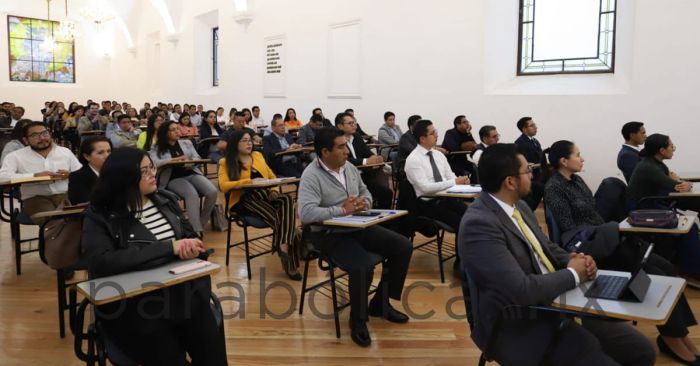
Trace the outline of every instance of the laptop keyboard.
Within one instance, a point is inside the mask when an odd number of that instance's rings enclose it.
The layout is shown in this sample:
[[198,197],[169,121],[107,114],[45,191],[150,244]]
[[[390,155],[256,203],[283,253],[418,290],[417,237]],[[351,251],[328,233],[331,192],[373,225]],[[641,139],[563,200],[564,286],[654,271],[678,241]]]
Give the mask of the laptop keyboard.
[[616,276],[600,275],[595,281],[593,286],[587,291],[586,296],[589,297],[609,299],[618,299],[621,293],[629,280],[627,277]]

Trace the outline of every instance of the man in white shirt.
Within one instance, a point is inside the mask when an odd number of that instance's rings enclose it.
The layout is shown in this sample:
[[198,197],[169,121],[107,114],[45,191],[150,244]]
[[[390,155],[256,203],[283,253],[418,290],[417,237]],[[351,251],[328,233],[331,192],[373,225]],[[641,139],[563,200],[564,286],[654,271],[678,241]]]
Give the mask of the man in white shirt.
[[11,111],[11,127],[14,127],[20,119],[24,116],[25,112],[24,108],[20,106],[15,106]]
[[[30,216],[42,212],[55,210],[61,206],[67,195],[68,187],[67,177],[71,172],[79,170],[82,166],[73,153],[68,149],[54,144],[49,130],[40,122],[31,122],[26,126],[24,141],[28,145],[7,155],[0,169],[0,181],[25,178],[47,176],[58,180],[49,183],[21,185],[21,195],[23,203],[22,208],[23,212]],[[41,224],[40,220],[34,223]]]
[[[416,147],[406,159],[405,172],[408,180],[413,187],[418,198],[417,205],[421,215],[443,222],[455,229],[456,238],[459,233],[459,223],[468,207],[461,199],[430,197],[434,194],[449,188],[457,184],[470,184],[470,179],[465,176],[458,177],[453,173],[445,156],[435,149],[438,134],[430,120],[420,120],[413,126],[413,133],[418,143]],[[454,264],[456,270],[459,263],[459,256]]]
[[[505,306],[549,305],[554,298],[586,281],[594,279],[597,273],[596,263],[590,256],[580,253],[568,253],[556,244],[551,242],[541,230],[534,214],[522,199],[531,193],[532,171],[525,158],[513,144],[494,144],[481,155],[479,170],[483,192],[470,207],[461,222],[461,229],[458,238],[458,251],[463,261],[461,269],[469,275],[471,292],[477,295],[478,303],[472,306],[472,317],[480,321],[475,323],[470,336],[482,351],[491,337],[495,319]],[[586,318],[580,324],[572,321],[566,327],[560,327],[561,318],[544,316],[535,312],[525,311],[528,321],[506,320],[501,326],[498,336],[502,341],[489,343],[489,356],[502,365],[531,365],[545,363],[555,365],[653,365],[656,358],[654,348],[646,337],[625,322]]]
[[474,152],[471,157],[471,160],[477,167],[481,156],[483,152],[487,147],[495,144],[499,142],[500,136],[496,129],[496,127],[491,125],[486,125],[481,127],[479,131],[479,135],[481,143],[477,145]]
[[190,105],[189,108],[190,120],[192,124],[193,125],[198,127],[200,126],[202,122],[202,118],[201,114],[197,113],[197,107],[194,105]]
[[265,122],[263,118],[260,115],[260,107],[258,106],[253,106],[252,109],[252,118],[250,122],[249,126],[257,132],[260,126],[265,126]]

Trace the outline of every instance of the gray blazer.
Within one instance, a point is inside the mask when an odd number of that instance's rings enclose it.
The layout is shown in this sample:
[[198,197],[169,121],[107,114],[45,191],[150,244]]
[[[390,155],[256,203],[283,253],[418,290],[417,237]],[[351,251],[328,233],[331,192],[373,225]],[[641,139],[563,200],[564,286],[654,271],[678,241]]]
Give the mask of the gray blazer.
[[[192,142],[186,139],[182,139],[177,141],[188,160],[196,160],[201,159],[200,155],[197,152]],[[173,158],[168,150],[162,155],[158,157],[157,147],[154,146],[149,153],[150,156],[156,167],[156,169],[168,162]],[[160,189],[165,189],[170,180],[172,172],[171,167],[158,171],[158,180]],[[196,166],[192,168],[196,173],[202,175],[202,173]]]
[[[402,135],[401,128],[396,124],[391,129],[388,125],[384,124],[379,128],[378,133],[378,140],[380,144],[386,144],[384,145],[393,144],[398,144]],[[391,132],[392,129],[397,133],[396,138]]]
[[[484,192],[468,209],[461,222],[458,241],[458,248],[461,259],[462,270],[467,270],[474,288],[470,287],[470,294],[477,297],[477,303],[472,309],[474,328],[471,335],[475,343],[483,350],[489,339],[496,317],[506,305],[549,305],[555,297],[575,287],[574,275],[566,268],[570,255],[558,246],[550,241],[540,228],[534,215],[525,202],[519,201],[516,206],[526,223],[535,235],[557,271],[542,275],[528,242],[517,227],[493,198]],[[493,354],[517,352],[522,355],[528,354],[528,349],[535,347],[545,347],[557,319],[532,322],[504,322],[499,333],[499,342],[492,346]]]

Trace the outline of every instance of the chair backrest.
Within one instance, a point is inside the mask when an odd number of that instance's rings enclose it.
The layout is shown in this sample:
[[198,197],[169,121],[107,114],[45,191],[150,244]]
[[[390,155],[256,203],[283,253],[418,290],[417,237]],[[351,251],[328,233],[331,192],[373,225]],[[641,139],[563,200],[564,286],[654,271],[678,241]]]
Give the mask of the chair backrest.
[[594,196],[596,203],[596,210],[601,216],[605,222],[614,221],[620,221],[626,218],[628,213],[628,205],[626,197],[626,184],[618,178],[614,177],[608,177],[603,180],[599,186]]
[[552,211],[548,209],[545,201],[545,219],[548,230],[549,235],[549,239],[554,243],[561,244],[561,231],[557,224]]

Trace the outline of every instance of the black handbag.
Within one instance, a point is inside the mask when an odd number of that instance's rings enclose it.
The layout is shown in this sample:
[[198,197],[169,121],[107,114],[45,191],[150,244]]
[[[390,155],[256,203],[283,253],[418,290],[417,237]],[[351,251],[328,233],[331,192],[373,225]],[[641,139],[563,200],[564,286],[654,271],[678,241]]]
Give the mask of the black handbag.
[[630,212],[627,220],[630,225],[639,227],[662,228],[676,228],[678,225],[678,213],[674,210],[648,209],[644,209],[640,210],[634,210]]

